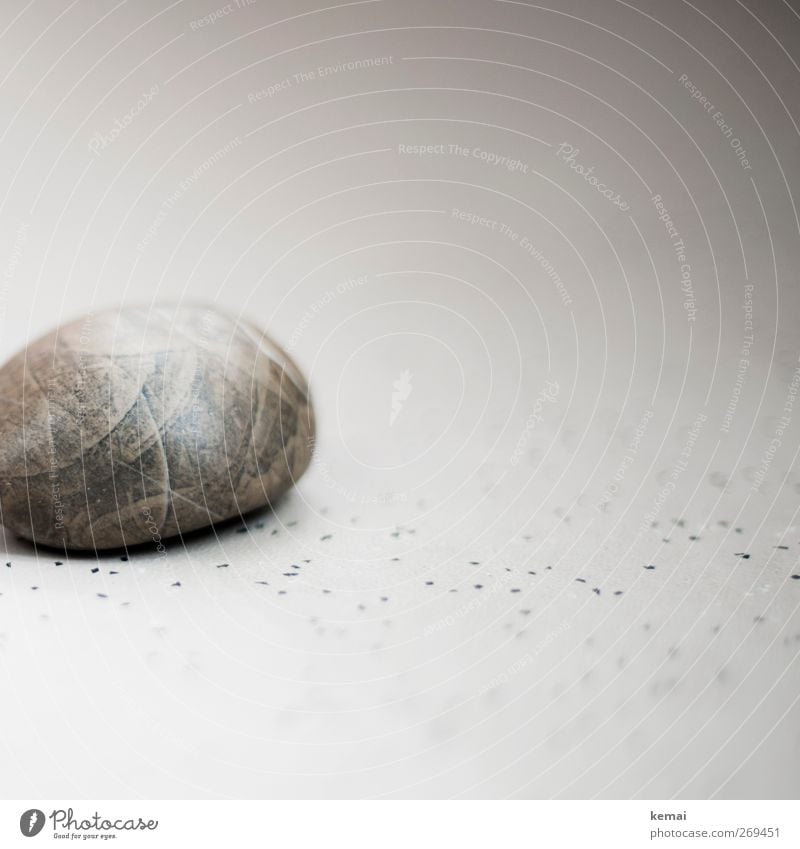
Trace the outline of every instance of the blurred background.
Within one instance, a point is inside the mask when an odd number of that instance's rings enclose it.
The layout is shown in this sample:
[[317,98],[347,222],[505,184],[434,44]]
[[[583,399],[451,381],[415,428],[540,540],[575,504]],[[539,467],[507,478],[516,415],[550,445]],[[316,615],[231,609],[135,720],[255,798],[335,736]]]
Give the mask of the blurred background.
[[316,459],[296,490],[269,511],[167,545],[94,558],[36,550],[6,533],[0,575],[0,795],[17,798],[486,797],[796,798],[800,790],[800,530],[798,524],[800,421],[800,221],[798,217],[800,9],[793,0],[683,2],[555,0],[544,6],[515,0],[366,0],[328,5],[305,1],[33,2],[0,17],[0,338],[3,360],[57,324],[116,304],[199,299],[264,326],[290,352],[310,379],[319,425]]

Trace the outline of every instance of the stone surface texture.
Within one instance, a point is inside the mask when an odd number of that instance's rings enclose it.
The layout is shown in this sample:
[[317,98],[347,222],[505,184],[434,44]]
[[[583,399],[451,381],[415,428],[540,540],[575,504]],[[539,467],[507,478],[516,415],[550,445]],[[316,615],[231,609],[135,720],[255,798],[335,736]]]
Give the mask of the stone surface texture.
[[202,305],[126,308],[90,315],[62,326],[29,345],[0,368],[0,501],[4,527],[33,542],[69,549],[103,549],[153,542],[226,520],[273,501],[290,487],[309,466],[314,438],[314,418],[306,381],[286,353],[254,326]]

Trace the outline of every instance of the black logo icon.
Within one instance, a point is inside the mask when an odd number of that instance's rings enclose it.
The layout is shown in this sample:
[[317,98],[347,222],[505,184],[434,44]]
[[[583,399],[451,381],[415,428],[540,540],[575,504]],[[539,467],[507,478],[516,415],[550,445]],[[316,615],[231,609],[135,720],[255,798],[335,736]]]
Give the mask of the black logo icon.
[[20,829],[22,834],[28,837],[32,837],[38,835],[45,825],[45,815],[40,809],[29,809],[23,813],[20,819]]

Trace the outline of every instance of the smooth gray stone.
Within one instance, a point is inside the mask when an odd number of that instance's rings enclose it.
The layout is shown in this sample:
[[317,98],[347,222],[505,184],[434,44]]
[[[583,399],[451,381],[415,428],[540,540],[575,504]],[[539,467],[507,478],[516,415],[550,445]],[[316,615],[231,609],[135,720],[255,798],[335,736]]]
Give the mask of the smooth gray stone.
[[202,305],[159,305],[153,308],[126,308],[90,315],[60,327],[29,345],[0,369],[0,519],[5,527],[37,543],[69,549],[102,549],[152,542],[210,525],[272,502],[294,483],[310,464],[315,431],[313,411],[306,380],[286,353],[254,326]]

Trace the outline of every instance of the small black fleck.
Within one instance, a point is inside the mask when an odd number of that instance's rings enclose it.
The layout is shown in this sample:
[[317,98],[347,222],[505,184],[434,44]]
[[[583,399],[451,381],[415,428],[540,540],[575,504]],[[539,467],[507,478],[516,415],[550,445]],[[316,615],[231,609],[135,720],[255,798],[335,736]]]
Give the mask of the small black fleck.
[[328,589],[324,589],[322,590],[323,594],[330,594],[331,592],[332,591]]
[[388,597],[382,596],[380,600],[383,602],[388,602]]
[[736,533],[742,533],[743,531],[741,527],[737,527],[734,529]]
[[286,594],[286,590],[279,590],[278,593],[278,595],[284,595]]
[[430,586],[434,585],[434,583],[433,581],[427,581],[424,583],[428,586]]
[[299,520],[293,520],[289,522],[288,522],[286,526],[289,527],[293,527],[297,525],[298,521]]
[[696,535],[690,535],[689,538],[690,541],[696,541],[700,540],[700,537]]
[[795,580],[800,580],[800,574],[795,574],[791,575],[791,578]]
[[595,586],[592,591],[597,595],[599,596],[601,593],[601,592],[600,588],[596,588]]
[[360,604],[356,607],[358,607],[358,610],[362,611],[366,610],[366,609],[365,605],[361,604]]
[[32,586],[31,589],[34,590],[34,591],[39,589],[39,587],[37,586]]
[[98,592],[97,595],[100,598],[108,598],[108,596],[106,594]]
[[287,573],[283,573],[283,576],[289,577],[293,577],[299,575],[299,573],[297,572],[285,572]]
[[91,569],[91,573],[95,574],[99,572],[99,567],[95,567]]
[[532,613],[531,609],[522,609],[518,612],[523,615],[530,615],[531,611]]
[[244,526],[239,528],[236,530],[236,533],[246,533],[248,529],[246,528],[248,527]]
[[469,564],[472,565],[480,565],[480,562],[478,561],[469,561]]
[[512,593],[519,593],[521,590],[518,588],[513,588],[509,591]]
[[7,562],[6,565],[6,567],[11,568],[12,565],[11,562]]
[[623,591],[622,590],[618,590],[614,592],[615,597],[616,596],[620,596],[623,595]]
[[128,556],[126,555],[122,555],[121,557],[120,555],[120,560],[124,562],[128,561]]
[[650,565],[645,565],[643,568],[647,570],[655,570],[655,565],[649,564]]
[[58,566],[63,565],[63,562],[61,561],[54,561],[54,565]]
[[725,520],[719,520],[717,524],[722,527],[729,527],[729,522]]
[[474,587],[475,589],[479,590],[483,588],[483,585],[481,584],[475,584]]
[[229,564],[225,563],[221,564],[219,564],[215,567],[218,568],[228,568]]
[[276,535],[278,533],[278,529],[274,529],[271,531],[271,535]]
[[742,552],[738,552],[734,555],[743,559],[750,559],[751,554]]
[[257,580],[259,581],[255,581],[255,583],[262,585],[268,586],[269,585],[267,581]]
[[181,582],[179,581],[177,581],[170,585],[173,587],[181,587]]
[[118,571],[112,570],[110,570],[109,574],[111,575],[115,575],[119,574]]
[[577,578],[575,579],[577,582],[586,583],[586,580],[582,578]]
[[788,550],[789,547],[784,545],[776,545],[778,546],[774,546],[774,548],[782,550]]
[[330,539],[332,538],[332,534],[325,534],[327,535],[323,535],[320,539],[321,541],[325,541]]

